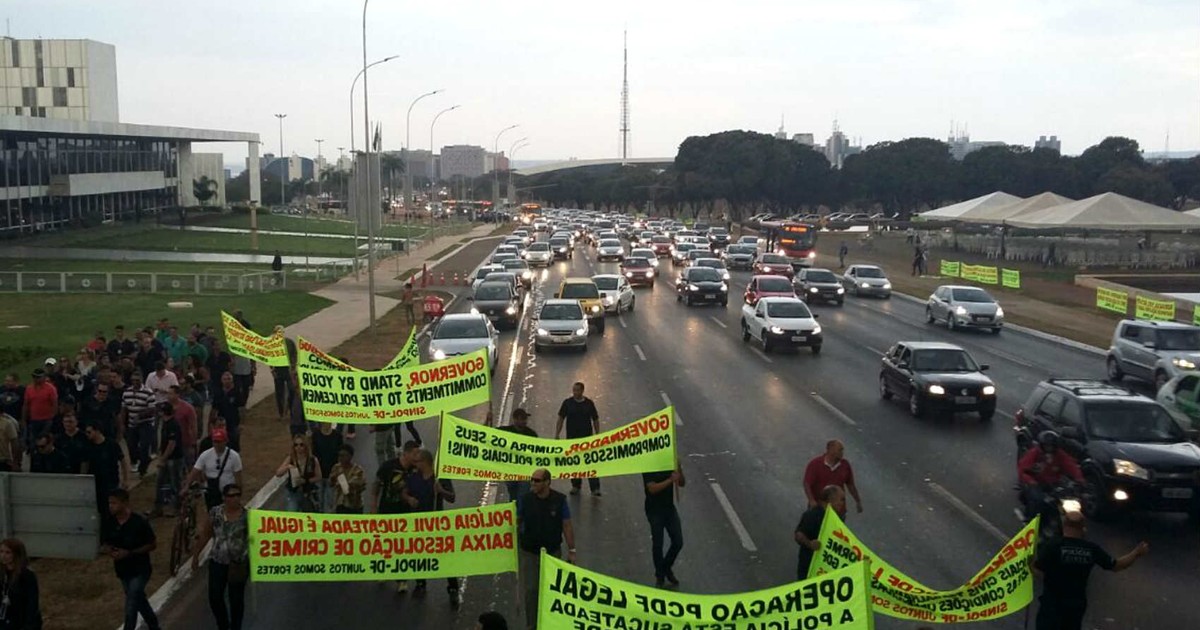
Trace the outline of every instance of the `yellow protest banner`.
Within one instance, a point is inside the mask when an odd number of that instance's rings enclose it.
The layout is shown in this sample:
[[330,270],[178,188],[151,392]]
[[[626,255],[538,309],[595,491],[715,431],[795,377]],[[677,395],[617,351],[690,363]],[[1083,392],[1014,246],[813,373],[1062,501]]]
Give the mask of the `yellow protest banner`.
[[[297,340],[297,347],[298,353],[297,364],[310,368],[346,371],[362,371],[323,351],[311,342],[299,336]],[[419,346],[416,340],[416,331],[413,327],[405,344],[400,351],[383,369],[388,370],[398,369],[412,365],[418,365],[420,361]]]
[[1200,305],[1198,305],[1193,307],[1193,325],[1200,326]]
[[235,318],[222,310],[221,314],[225,338],[228,349],[231,353],[276,367],[289,366],[289,361],[283,332],[276,332],[267,338],[245,327]]
[[447,414],[442,421],[437,459],[439,474],[442,478],[472,480],[528,480],[535,469],[545,468],[556,478],[577,478],[606,477],[669,470],[676,467],[675,424],[673,406],[659,411],[616,429],[584,438],[558,440],[530,437],[478,424]]
[[687,594],[633,583],[584,569],[561,560],[542,551],[540,568],[537,627],[544,629],[635,628],[747,630],[818,628],[822,630],[871,630],[874,626],[869,604],[870,593],[867,584],[868,563],[860,563],[815,578],[752,592],[710,595]]
[[1128,309],[1128,295],[1126,292],[1100,287],[1096,287],[1096,306],[1101,309],[1115,312],[1125,315]]
[[940,260],[940,275],[948,277],[960,277],[960,263],[955,261]]
[[398,354],[386,365],[384,369],[399,369],[420,364],[420,350],[416,338],[416,326],[410,328],[410,333],[408,339]]
[[1137,295],[1135,301],[1135,318],[1141,320],[1166,321],[1174,321],[1176,310],[1176,303],[1172,300],[1158,300],[1147,297],[1143,295]]
[[299,513],[250,509],[248,517],[251,580],[257,582],[336,582],[370,580],[430,579],[513,572],[517,570],[515,503],[445,511],[368,515]]
[[487,349],[482,349],[471,353],[452,357],[436,363],[393,370],[365,371],[350,371],[309,367],[302,364],[297,366],[303,411],[308,420],[320,422],[349,422],[367,424],[384,424],[430,417],[443,413],[456,411],[489,401],[491,388]]
[[1033,576],[1029,564],[1036,547],[1039,518],[1030,523],[1009,540],[977,574],[961,587],[945,591],[930,589],[897,570],[868,549],[847,527],[834,510],[828,509],[825,514],[819,538],[821,548],[814,555],[809,572],[810,578],[865,562],[869,563],[872,606],[875,612],[896,618],[931,623],[957,623],[995,619],[1018,611],[1029,605],[1033,598]]
[[1001,283],[1003,287],[1008,288],[1018,289],[1021,287],[1020,276],[1020,270],[1002,269],[1001,276]]
[[999,276],[997,267],[991,266],[976,266],[976,280],[981,283],[995,285],[999,283]]

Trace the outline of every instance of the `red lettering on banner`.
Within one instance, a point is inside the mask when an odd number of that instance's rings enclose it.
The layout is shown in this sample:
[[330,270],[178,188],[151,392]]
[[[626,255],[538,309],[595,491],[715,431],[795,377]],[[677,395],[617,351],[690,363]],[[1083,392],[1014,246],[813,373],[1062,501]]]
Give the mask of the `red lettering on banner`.
[[424,385],[461,378],[484,370],[486,366],[483,358],[478,357],[471,360],[454,363],[450,365],[436,366],[411,372],[409,378],[409,389],[420,385]]

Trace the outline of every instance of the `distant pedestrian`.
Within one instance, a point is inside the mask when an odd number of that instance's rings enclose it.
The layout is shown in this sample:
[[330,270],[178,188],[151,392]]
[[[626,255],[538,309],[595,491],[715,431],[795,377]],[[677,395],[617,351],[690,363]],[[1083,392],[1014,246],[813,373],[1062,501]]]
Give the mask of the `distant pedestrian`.
[[40,434],[50,431],[53,420],[58,410],[58,400],[59,394],[57,388],[49,382],[46,370],[41,367],[32,371],[33,381],[26,387],[22,400],[23,405],[21,423],[25,429],[26,437],[25,448],[29,451],[33,450],[34,439]]
[[210,414],[210,423],[217,417],[224,418],[231,446],[236,452],[240,446],[240,430],[241,408],[245,400],[235,385],[235,378],[232,373],[226,372],[221,375],[220,386],[212,395],[212,408]]
[[817,504],[809,507],[802,515],[794,533],[794,539],[800,547],[797,571],[797,580],[803,580],[807,578],[812,559],[820,547],[819,535],[827,507],[832,507],[839,516],[844,518],[846,511],[845,493],[839,486],[830,485],[823,488],[817,498]]
[[284,421],[286,415],[290,409],[294,392],[292,388],[292,378],[290,366],[285,365],[283,366],[270,366],[274,388],[274,397],[279,421]]
[[135,630],[138,624],[138,615],[142,617],[151,630],[160,630],[159,621],[146,595],[145,590],[152,573],[150,554],[157,546],[154,530],[145,517],[131,511],[129,504],[129,493],[123,489],[115,489],[108,496],[108,507],[111,518],[104,536],[100,552],[112,556],[116,574],[122,585],[125,595],[124,618],[124,630]]
[[928,271],[927,267],[928,263],[928,245],[920,245],[919,266],[919,271],[921,276],[927,275]]
[[[412,512],[427,512],[440,511],[445,503],[453,503],[457,499],[451,479],[438,479],[434,465],[434,456],[429,450],[419,448],[414,455],[413,462],[415,469],[407,476],[403,495]],[[447,591],[451,607],[456,608],[462,603],[459,594],[459,581],[457,577],[448,577],[447,582]],[[426,589],[426,580],[418,579],[415,584],[413,596],[424,596]]]
[[912,263],[912,275],[916,276],[920,274],[922,261],[922,248],[917,244],[914,248]]
[[135,370],[130,379],[130,385],[122,395],[121,424],[124,428],[125,440],[130,459],[135,463],[139,476],[146,476],[154,452],[156,435],[155,424],[154,391],[144,384],[141,374]]
[[248,522],[247,513],[241,502],[242,490],[238,484],[231,484],[222,488],[222,504],[208,509],[207,518],[203,519],[199,538],[193,546],[191,564],[193,572],[198,571],[199,555],[209,540],[213,542],[208,565],[208,592],[209,604],[217,623],[218,630],[241,630],[244,615],[245,589],[249,580],[248,537]]
[[[663,588],[665,582],[676,588],[680,582],[673,572],[673,565],[683,546],[683,541],[680,517],[674,503],[674,494],[677,488],[686,486],[686,479],[677,461],[676,470],[643,473],[643,482],[645,494],[644,510],[651,529],[651,550],[655,573],[656,587]],[[670,546],[664,555],[663,549],[664,541],[664,533],[671,538]]]
[[403,288],[401,296],[401,305],[407,319],[407,323],[411,325],[416,324],[415,307],[414,303],[415,299],[415,292],[411,281],[406,281]]
[[845,489],[855,500],[858,514],[864,510],[854,479],[853,471],[848,460],[844,459],[844,445],[838,440],[831,440],[827,442],[825,453],[810,460],[805,469],[803,484],[809,507],[817,506],[823,489],[827,486],[832,485]]
[[239,406],[244,407],[247,403],[248,397],[253,385],[254,380],[257,370],[257,364],[251,359],[238,355],[234,355],[231,370],[235,389],[238,395]]
[[495,611],[483,612],[478,618],[473,630],[508,630],[508,624],[503,615]]
[[[515,408],[511,415],[511,424],[499,427],[500,430],[530,437],[538,437],[537,432],[528,425],[529,414],[524,408]],[[515,501],[530,490],[530,483],[527,479],[518,480],[505,482],[508,497],[510,501]]]
[[39,587],[36,575],[28,566],[29,558],[24,543],[15,537],[0,541],[0,590],[3,594],[2,606],[0,606],[0,628],[15,630],[41,630],[43,622],[40,607]]
[[63,430],[55,439],[55,450],[61,452],[68,459],[68,474],[80,474],[84,462],[89,448],[89,443],[84,431],[80,429],[78,418],[73,414],[68,414],[63,417]]
[[[6,413],[0,412],[0,472],[20,472],[22,468],[23,449],[21,444],[19,423],[13,417]],[[45,437],[53,441],[54,436],[48,432],[37,437]],[[37,451],[35,442],[35,457]]]
[[[587,437],[599,433],[599,417],[597,409],[594,403],[591,399],[584,396],[585,385],[581,382],[575,382],[572,388],[572,396],[564,400],[560,406],[554,438],[559,439],[565,423],[566,427],[566,438],[571,439]],[[591,494],[595,497],[601,497],[600,480],[595,477],[588,477],[588,483]],[[582,484],[582,480],[575,478],[571,480],[571,495],[579,495]]]
[[517,505],[520,571],[519,578],[522,585],[527,630],[536,630],[540,568],[540,551],[545,550],[547,554],[558,558],[562,555],[561,545],[565,541],[568,547],[567,561],[573,564],[576,560],[575,536],[568,503],[565,496],[551,488],[551,476],[547,469],[536,469],[531,477],[533,491],[522,496]]
[[840,245],[838,250],[839,264],[839,268],[844,270],[845,266],[845,259],[849,252],[848,244],[843,240]]
[[284,281],[283,266],[282,258],[280,252],[277,250],[274,255],[271,266],[277,286],[283,286]]
[[175,417],[175,411],[171,403],[163,403],[158,406],[161,431],[160,446],[157,459],[158,463],[158,474],[156,488],[156,513],[164,512],[169,516],[174,516],[178,507],[182,482],[185,475],[184,464],[183,431]]

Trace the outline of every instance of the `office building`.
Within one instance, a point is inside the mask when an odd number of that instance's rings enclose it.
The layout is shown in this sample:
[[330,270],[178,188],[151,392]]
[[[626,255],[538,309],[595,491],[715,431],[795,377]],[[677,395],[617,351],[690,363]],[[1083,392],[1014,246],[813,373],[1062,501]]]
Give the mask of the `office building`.
[[798,133],[792,135],[792,141],[796,143],[803,144],[811,147],[815,147],[815,136],[811,133]]
[[440,154],[441,171],[440,175],[441,179],[446,180],[457,177],[477,178],[488,172],[487,153],[483,147],[471,145],[452,145],[442,147]]
[[412,150],[407,152],[407,157],[410,171],[415,179],[432,179],[436,173],[433,153],[428,150]]
[[998,141],[972,141],[966,129],[965,124],[961,127],[952,127],[952,131],[947,141],[950,152],[954,159],[960,161],[967,155],[982,148],[996,146],[1007,146],[1006,142]]
[[509,167],[509,160],[502,151],[498,154],[488,152],[485,161],[485,172],[489,173],[494,170],[498,170],[502,172],[507,171]]
[[1034,149],[1044,148],[1053,150],[1053,151],[1061,153],[1061,142],[1055,135],[1051,135],[1048,139],[1046,136],[1040,136],[1034,145]]
[[833,168],[841,169],[846,158],[862,151],[861,143],[857,145],[853,145],[850,140],[840,129],[835,119],[831,136],[826,140],[823,152]]
[[0,115],[25,116],[69,120],[115,122],[119,121],[115,46],[89,40],[23,40],[0,37]]

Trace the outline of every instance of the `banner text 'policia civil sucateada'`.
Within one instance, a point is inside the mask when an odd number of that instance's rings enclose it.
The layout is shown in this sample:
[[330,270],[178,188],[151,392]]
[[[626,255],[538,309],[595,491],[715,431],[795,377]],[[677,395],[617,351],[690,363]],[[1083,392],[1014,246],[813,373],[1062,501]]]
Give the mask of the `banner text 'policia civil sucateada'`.
[[892,567],[869,550],[846,526],[833,510],[826,510],[820,536],[821,549],[814,555],[809,572],[809,578],[865,561],[869,563],[872,608],[875,612],[897,618],[932,623],[957,623],[991,620],[1019,611],[1031,603],[1033,596],[1033,579],[1030,562],[1035,550],[1039,519],[1033,521],[1019,532],[967,583],[956,589],[941,591],[928,588]]
[[535,469],[547,468],[554,478],[606,477],[669,470],[676,467],[676,447],[673,406],[610,431],[583,438],[561,440],[536,438],[477,424],[448,414],[444,417],[440,435],[438,455],[439,476],[452,479],[479,480],[528,480]]
[[282,367],[290,365],[283,333],[279,332],[274,333],[270,336],[265,337],[245,327],[235,318],[222,310],[221,314],[225,339],[228,350],[233,354],[276,367]]
[[302,364],[297,366],[304,414],[308,420],[322,422],[350,422],[366,424],[392,423],[423,418],[464,409],[490,400],[490,381],[487,350],[482,349],[472,353],[453,357],[435,363],[392,370],[358,371],[310,368]]
[[861,563],[814,578],[760,591],[715,595],[692,595],[636,584],[580,568],[543,552],[539,586],[537,627],[547,629],[580,629],[603,628],[691,630],[794,630],[804,629],[837,630],[871,630],[873,623],[867,583],[868,563]]
[[249,543],[252,581],[262,582],[339,581],[410,579],[425,579],[516,572],[517,565],[515,503],[456,510],[399,514],[310,514],[257,510],[249,511]]
[[[345,371],[362,371],[325,352],[310,341],[301,337],[297,337],[297,365],[312,369],[321,369]],[[410,332],[409,338],[399,352],[383,369],[388,370],[398,369],[419,364],[419,346],[416,341],[415,326]]]

